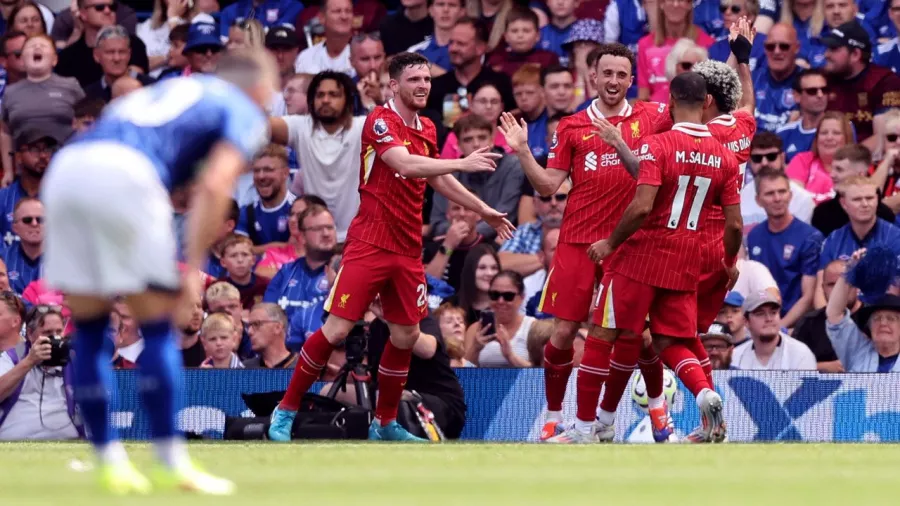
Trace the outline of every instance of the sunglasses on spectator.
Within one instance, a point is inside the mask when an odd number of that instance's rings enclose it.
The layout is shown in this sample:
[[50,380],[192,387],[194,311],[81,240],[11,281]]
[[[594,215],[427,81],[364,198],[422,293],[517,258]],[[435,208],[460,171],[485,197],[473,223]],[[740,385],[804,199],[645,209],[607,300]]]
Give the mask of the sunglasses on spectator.
[[43,224],[44,220],[43,216],[27,216],[20,218],[21,222],[27,225],[31,225],[34,223],[39,224],[37,225]]
[[504,301],[509,302],[513,301],[518,294],[514,292],[503,292],[491,290],[488,293],[490,300],[495,301],[499,300],[501,297]]
[[117,8],[117,2],[113,2],[109,3],[105,3],[97,4],[86,6],[86,8],[91,8],[98,12],[103,12],[108,9],[114,12]]
[[365,33],[363,32],[353,35],[352,40],[353,42],[360,43],[368,39],[370,39],[377,42],[381,40],[379,31],[375,31],[373,32]]
[[193,48],[189,51],[190,53],[209,54],[216,54],[222,51],[222,47],[216,46],[201,46]]
[[769,52],[773,52],[777,49],[783,52],[787,51],[791,48],[791,44],[785,43],[764,43],[764,49]]
[[52,154],[56,152],[58,148],[57,146],[35,145],[24,147],[20,150],[26,152],[32,155],[48,154]]
[[541,202],[548,203],[555,199],[557,203],[566,202],[568,195],[563,193],[559,193],[554,195],[548,196],[539,196],[539,199]]
[[885,135],[885,137],[887,141],[892,143],[897,141],[900,136],[900,134],[892,133],[890,133]]
[[679,62],[678,65],[682,71],[690,71],[692,68],[694,64],[693,62]]
[[766,154],[751,154],[750,156],[751,160],[755,163],[761,163],[765,159],[770,162],[774,162],[778,157],[781,153],[768,153]]
[[739,14],[742,10],[740,6],[736,5],[732,5],[730,6],[720,6],[720,10],[722,14],[728,13],[729,9],[732,14]]
[[823,95],[827,93],[827,87],[811,87],[802,89],[802,92],[808,96],[817,96],[821,93]]

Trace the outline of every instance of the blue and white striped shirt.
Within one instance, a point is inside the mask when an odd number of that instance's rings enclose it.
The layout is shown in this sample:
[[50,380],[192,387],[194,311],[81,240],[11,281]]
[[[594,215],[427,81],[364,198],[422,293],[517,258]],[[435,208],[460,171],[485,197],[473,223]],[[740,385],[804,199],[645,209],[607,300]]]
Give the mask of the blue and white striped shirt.
[[6,264],[10,287],[14,292],[21,296],[28,284],[40,278],[42,265],[42,256],[39,256],[33,260],[27,257],[22,249],[21,244],[17,243],[3,248],[2,257]]

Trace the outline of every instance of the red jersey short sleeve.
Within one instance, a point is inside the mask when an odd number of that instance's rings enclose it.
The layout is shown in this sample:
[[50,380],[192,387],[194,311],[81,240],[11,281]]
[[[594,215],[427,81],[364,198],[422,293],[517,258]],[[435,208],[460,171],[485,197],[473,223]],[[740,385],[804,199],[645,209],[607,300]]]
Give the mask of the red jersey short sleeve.
[[547,168],[561,170],[570,172],[572,168],[573,150],[573,146],[567,134],[570,130],[570,126],[572,122],[569,117],[562,119],[557,126],[557,130],[553,134],[547,161]]
[[722,115],[710,121],[707,125],[712,135],[734,154],[739,163],[745,163],[749,160],[750,152],[750,143],[756,131],[756,122],[754,116],[744,111],[738,111],[731,115]]
[[660,153],[659,143],[656,139],[651,137],[640,148],[639,152],[640,168],[638,178],[637,185],[643,185],[660,186],[661,182],[661,173],[658,160]]
[[348,237],[365,242],[382,249],[407,256],[421,256],[422,246],[422,210],[426,183],[426,179],[402,177],[381,158],[389,148],[404,147],[411,154],[432,158],[437,151],[435,126],[426,118],[416,118],[413,126],[405,125],[401,117],[392,108],[392,101],[385,107],[377,107],[366,120],[361,137],[361,157],[359,191],[360,195],[359,209],[348,230]]

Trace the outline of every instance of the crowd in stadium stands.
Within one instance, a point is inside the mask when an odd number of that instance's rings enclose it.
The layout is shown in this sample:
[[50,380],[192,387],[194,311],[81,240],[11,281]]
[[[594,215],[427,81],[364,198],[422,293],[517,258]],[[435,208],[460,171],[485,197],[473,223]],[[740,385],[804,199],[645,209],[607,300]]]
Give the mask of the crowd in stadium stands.
[[[459,174],[460,181],[489,205],[508,214],[518,227],[513,238],[503,243],[477,215],[428,191],[422,230],[431,322],[440,358],[457,367],[539,367],[553,323],[539,308],[571,187],[566,183],[553,195],[539,195],[525,178],[520,162],[497,127],[501,112],[512,111],[527,121],[530,153],[545,162],[560,118],[588,107],[597,93],[588,56],[601,43],[619,41],[636,53],[635,77],[629,98],[667,102],[669,81],[702,59],[733,60],[726,37],[729,25],[744,16],[757,28],[751,58],[758,127],[740,195],[746,236],[737,285],[728,293],[716,324],[702,337],[716,368],[877,372],[900,371],[900,297],[887,295],[867,306],[841,275],[854,251],[878,244],[900,254],[900,229],[894,224],[900,205],[900,0],[392,0],[240,0],[224,6],[215,0],[155,0],[150,14],[116,0],[16,0],[0,2],[0,161],[3,175],[0,196],[0,351],[13,350],[0,356],[0,402],[12,394],[4,380],[16,371],[19,397],[39,396],[65,410],[64,374],[43,384],[39,370],[47,350],[24,345],[41,333],[68,332],[63,296],[41,282],[43,210],[38,189],[50,159],[66,140],[90,127],[110,101],[156,81],[215,71],[220,54],[241,46],[265,47],[277,60],[284,88],[270,107],[272,143],[256,157],[234,194],[234,202],[209,257],[205,294],[190,294],[181,310],[180,343],[186,368],[293,368],[304,340],[322,325],[324,305],[339,270],[340,249],[359,204],[360,136],[366,114],[391,99],[386,60],[401,51],[419,52],[432,62],[432,88],[424,114],[437,124],[441,158],[459,158],[485,146],[503,154],[494,172]],[[111,333],[118,368],[132,368],[140,359],[142,341],[124,304],[120,304]],[[172,196],[180,242],[191,191],[186,187]],[[336,355],[326,375],[335,373],[342,359]]]

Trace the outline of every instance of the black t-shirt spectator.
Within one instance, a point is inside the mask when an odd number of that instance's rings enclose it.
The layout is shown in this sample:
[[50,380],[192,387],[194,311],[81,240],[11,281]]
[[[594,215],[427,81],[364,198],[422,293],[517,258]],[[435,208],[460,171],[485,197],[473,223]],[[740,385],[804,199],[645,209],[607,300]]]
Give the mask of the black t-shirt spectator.
[[403,10],[383,19],[380,26],[380,34],[386,55],[391,55],[406,51],[410,47],[423,41],[434,33],[434,21],[429,15],[418,21],[412,21],[404,15]]
[[[413,354],[411,361],[405,390],[419,392],[424,398],[426,407],[433,411],[437,422],[448,438],[458,438],[465,422],[466,407],[464,394],[458,379],[450,365],[450,360],[437,322],[430,315],[420,322],[421,332],[435,336],[437,343],[435,354],[431,359],[422,359]],[[390,334],[388,326],[380,320],[375,320],[370,324],[368,342],[368,362],[371,370],[377,371],[381,356]],[[372,375],[376,380],[378,375]]]
[[[87,99],[100,99],[108,103],[112,98],[112,86],[106,82],[105,78],[102,78],[84,89],[85,94]],[[151,77],[141,73],[133,73],[131,76],[139,81],[142,85],[147,86],[154,83],[156,81]]]
[[[58,63],[54,71],[59,75],[66,77],[75,77],[83,89],[100,80],[103,75],[102,67],[94,60],[93,49],[87,46],[83,35],[79,40],[62,50],[59,54]],[[136,35],[130,35],[131,58],[128,63],[142,69],[146,74],[149,70],[149,63],[145,44]]]
[[185,367],[200,367],[200,366],[206,358],[206,355],[201,342],[199,338],[198,338],[194,345],[193,345],[188,348],[182,349],[183,365]]
[[[840,204],[838,195],[834,198],[815,207],[811,221],[811,225],[817,229],[826,237],[835,230],[849,223],[849,217]],[[890,208],[881,202],[881,197],[879,196],[878,206],[876,210],[877,217],[885,220],[891,223],[895,222],[896,217]]]
[[796,325],[793,332],[793,337],[808,346],[815,356],[817,362],[829,362],[838,360],[836,353],[826,333],[826,319],[825,308],[806,313]]
[[484,67],[478,75],[466,86],[461,85],[452,70],[432,80],[432,88],[428,98],[426,109],[437,112],[440,117],[444,118],[444,105],[445,99],[459,101],[467,94],[469,89],[474,89],[479,82],[487,81],[496,86],[502,97],[505,111],[515,110],[516,106],[512,91],[511,81],[509,76]]

